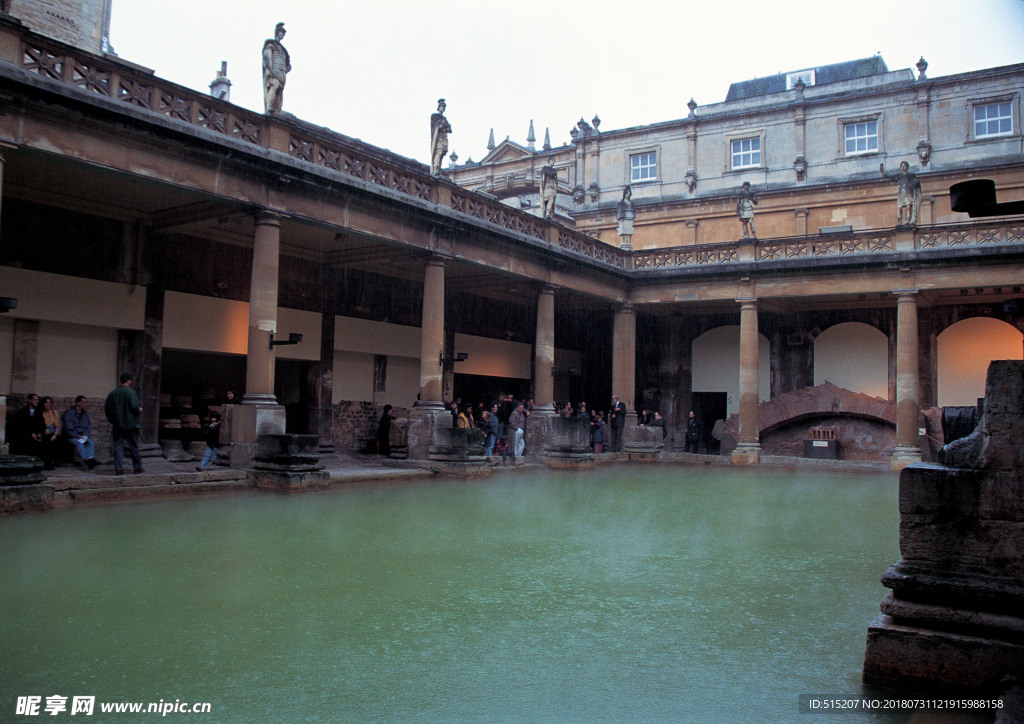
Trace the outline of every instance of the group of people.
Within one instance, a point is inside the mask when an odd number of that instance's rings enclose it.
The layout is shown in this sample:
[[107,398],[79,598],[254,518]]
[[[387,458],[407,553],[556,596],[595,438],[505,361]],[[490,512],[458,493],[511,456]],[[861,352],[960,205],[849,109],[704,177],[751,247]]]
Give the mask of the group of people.
[[475,405],[471,403],[463,403],[459,397],[449,404],[455,428],[479,428],[483,434],[483,452],[485,456],[501,455],[504,465],[518,466],[517,458],[522,457],[525,451],[527,422],[535,405],[534,399],[517,400],[510,394],[502,393],[488,405],[482,402]]
[[[58,462],[68,457],[64,450],[73,449],[88,469],[92,470],[100,464],[95,455],[96,451],[88,400],[85,395],[78,395],[71,406],[62,414],[55,410],[53,398],[32,393],[26,397],[27,404],[15,412],[11,419],[7,436],[12,453],[36,457],[43,461],[44,469],[53,469]],[[119,379],[119,385],[109,393],[104,402],[104,414],[111,427],[111,451],[116,475],[124,474],[124,456],[126,447],[132,462],[134,473],[144,473],[139,443],[142,409],[140,399],[132,387],[134,380],[132,373],[122,373]],[[198,469],[202,470],[216,457],[219,440],[220,412],[211,411],[204,438],[207,443],[207,451]]]
[[53,397],[31,393],[26,398],[27,404],[15,412],[11,419],[7,437],[13,454],[33,456],[43,461],[45,470],[53,469],[58,461],[64,457],[61,447],[67,442],[77,450],[85,465],[92,469],[99,464],[95,458],[95,447],[92,437],[91,420],[87,411],[88,402],[84,395],[77,396],[73,405],[62,414],[54,409]]
[[[535,407],[535,401],[531,399],[518,401],[510,394],[502,394],[489,405],[485,403],[463,403],[461,399],[457,399],[449,404],[454,426],[462,428],[479,428],[484,434],[484,455],[502,455],[504,465],[516,465],[516,459],[524,454],[527,423]],[[621,451],[624,430],[628,414],[627,406],[614,394],[608,412],[589,410],[586,402],[581,401],[575,405],[571,402],[557,403],[554,408],[560,417],[567,418],[587,419],[590,423],[590,444],[596,453]],[[643,410],[638,416],[638,423],[642,426],[661,427],[665,436],[665,423],[660,413]]]
[[[11,420],[8,437],[12,453],[36,457],[43,461],[44,469],[53,469],[60,460],[67,457],[62,449],[67,444],[77,453],[86,467],[91,470],[100,464],[96,459],[91,417],[88,411],[88,399],[83,395],[77,395],[73,405],[62,414],[55,410],[53,398],[32,393],[26,397],[27,404],[15,412]],[[111,444],[116,474],[122,474],[124,447],[128,446],[135,472],[143,472],[138,443],[142,409],[137,395],[131,388],[133,377],[129,372],[120,376],[120,384],[105,399],[104,412],[111,425]]]

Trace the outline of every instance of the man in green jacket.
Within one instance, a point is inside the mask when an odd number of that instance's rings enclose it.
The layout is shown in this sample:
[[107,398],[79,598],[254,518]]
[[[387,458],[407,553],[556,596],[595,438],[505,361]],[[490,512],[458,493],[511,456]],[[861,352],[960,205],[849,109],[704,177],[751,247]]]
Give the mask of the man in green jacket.
[[110,392],[105,401],[105,414],[112,427],[112,439],[111,443],[116,475],[123,475],[123,458],[124,446],[127,441],[133,464],[133,473],[143,473],[139,442],[139,435],[141,428],[141,415],[142,409],[138,396],[132,388],[133,377],[129,372],[120,375],[120,385]]

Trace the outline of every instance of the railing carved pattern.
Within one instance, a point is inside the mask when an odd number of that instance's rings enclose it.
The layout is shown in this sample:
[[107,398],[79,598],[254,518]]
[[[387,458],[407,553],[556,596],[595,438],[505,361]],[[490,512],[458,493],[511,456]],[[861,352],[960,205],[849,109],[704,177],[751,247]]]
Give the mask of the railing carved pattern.
[[[189,93],[172,84],[161,87],[157,78],[127,71],[88,55],[79,56],[35,38],[26,39],[23,46],[21,69],[108,97],[260,146],[265,139],[268,120],[262,115],[217,102],[200,92]],[[361,158],[349,149],[328,148],[312,137],[303,138],[292,133],[288,152],[293,157],[425,200],[430,200],[434,180],[378,160]],[[764,260],[856,255],[895,251],[893,235],[879,234],[827,239],[813,237],[756,243],[755,259]],[[634,269],[655,269],[739,262],[739,245],[726,243],[693,247],[633,252]],[[490,200],[453,192],[450,200],[452,209],[531,237],[546,240],[548,225],[538,218]],[[1024,243],[1024,224],[928,230],[917,235],[917,249]],[[624,269],[628,256],[617,248],[577,232],[559,228],[558,245],[567,250]]]
[[1024,241],[1024,225],[1017,224],[999,225],[1000,226],[975,227],[964,229],[940,229],[923,233],[918,238],[918,249],[959,247],[968,246],[982,246],[991,244],[1018,243]]

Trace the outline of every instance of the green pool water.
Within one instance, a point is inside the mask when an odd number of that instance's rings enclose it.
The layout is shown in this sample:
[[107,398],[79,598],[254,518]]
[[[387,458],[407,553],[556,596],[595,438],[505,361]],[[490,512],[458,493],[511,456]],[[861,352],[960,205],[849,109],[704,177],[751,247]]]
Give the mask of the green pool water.
[[[223,722],[508,721],[879,721],[878,714],[802,712],[800,696],[858,696],[866,629],[886,591],[877,579],[898,557],[897,476],[653,466],[610,466],[582,473],[516,472],[480,481],[442,481],[349,487],[296,496],[257,494],[79,508],[0,518],[0,721],[194,721]],[[207,714],[103,714],[100,702],[210,703]],[[95,696],[94,715],[45,714],[47,696]],[[18,697],[41,696],[39,716],[16,716]]]

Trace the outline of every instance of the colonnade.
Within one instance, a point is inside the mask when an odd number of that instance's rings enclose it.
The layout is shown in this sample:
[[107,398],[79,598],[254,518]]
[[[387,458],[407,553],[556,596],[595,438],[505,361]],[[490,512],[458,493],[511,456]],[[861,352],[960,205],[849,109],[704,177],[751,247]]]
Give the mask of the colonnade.
[[[284,411],[274,396],[275,355],[271,339],[276,330],[281,216],[272,212],[262,212],[256,218],[249,316],[246,394],[232,424],[233,442],[254,442],[261,433],[284,432]],[[893,291],[897,299],[896,375],[897,379],[897,446],[892,458],[892,467],[898,468],[922,459],[917,436],[919,410],[917,292],[913,289]],[[425,263],[420,362],[420,395],[412,414],[433,414],[442,410],[445,327],[445,258],[434,254]],[[740,319],[739,436],[732,458],[735,464],[757,465],[760,457],[758,410],[759,363],[758,298],[737,298]],[[538,405],[535,414],[556,414],[552,405],[555,343],[555,287],[545,284],[538,293],[533,388]],[[635,410],[636,338],[636,308],[626,302],[615,309],[612,340],[612,390],[631,410]]]

